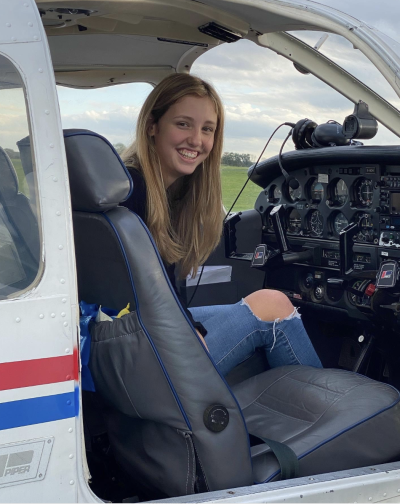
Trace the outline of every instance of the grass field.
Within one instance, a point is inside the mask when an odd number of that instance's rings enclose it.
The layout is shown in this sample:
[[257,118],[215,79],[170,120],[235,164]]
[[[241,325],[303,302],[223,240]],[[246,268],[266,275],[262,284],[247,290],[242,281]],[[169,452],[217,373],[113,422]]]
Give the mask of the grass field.
[[[227,166],[223,165],[221,167],[223,204],[228,211],[247,179],[247,168]],[[236,204],[233,210],[236,211],[240,211],[254,208],[255,202],[262,188],[249,181],[247,185]]]
[[11,159],[12,162],[17,174],[19,186],[19,191],[26,195],[28,198],[29,196],[29,190],[26,182],[25,179],[24,170],[23,172],[22,164],[20,159]]
[[20,184],[24,177],[24,173],[22,168],[22,164],[20,159],[12,159],[11,162],[12,162],[17,173],[17,174]]
[[[247,168],[235,167],[222,165],[221,168],[222,183],[223,203],[226,209],[229,210],[238,193],[247,179]],[[254,208],[254,204],[261,189],[250,181],[249,182],[239,199],[234,208],[235,211],[245,210]],[[25,178],[20,159],[13,159],[12,162],[16,170],[19,181],[19,190],[28,196],[28,189],[25,182]]]

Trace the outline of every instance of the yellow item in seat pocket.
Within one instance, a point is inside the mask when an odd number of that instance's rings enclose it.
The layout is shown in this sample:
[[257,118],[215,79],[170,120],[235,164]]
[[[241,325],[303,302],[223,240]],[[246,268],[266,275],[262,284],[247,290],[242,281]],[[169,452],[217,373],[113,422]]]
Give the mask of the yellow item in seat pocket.
[[130,313],[129,309],[130,307],[130,303],[128,303],[126,307],[120,311],[116,317],[116,318],[120,318],[125,315]]

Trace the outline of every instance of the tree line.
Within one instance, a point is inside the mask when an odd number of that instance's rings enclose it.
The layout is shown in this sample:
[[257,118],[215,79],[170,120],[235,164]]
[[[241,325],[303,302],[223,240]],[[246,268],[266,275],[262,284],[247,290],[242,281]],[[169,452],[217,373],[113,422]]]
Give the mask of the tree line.
[[224,152],[221,160],[221,164],[230,166],[243,167],[248,167],[253,164],[254,160],[253,156],[251,154],[245,153],[228,152]]
[[14,151],[14,150],[9,148],[5,148],[4,150],[11,160],[12,159],[20,159],[20,153],[18,151]]
[[[252,155],[247,153],[225,152],[222,154],[221,164],[224,165],[239,167],[248,167],[254,163],[254,159]],[[118,143],[113,145],[115,149],[120,155],[127,147],[122,143]]]
[[[221,163],[223,165],[239,167],[248,167],[254,163],[254,159],[252,155],[246,153],[224,152],[222,156]],[[20,159],[20,153],[9,148],[4,148],[5,151],[11,159]],[[117,143],[113,145],[118,154],[121,154],[127,147],[122,143]]]

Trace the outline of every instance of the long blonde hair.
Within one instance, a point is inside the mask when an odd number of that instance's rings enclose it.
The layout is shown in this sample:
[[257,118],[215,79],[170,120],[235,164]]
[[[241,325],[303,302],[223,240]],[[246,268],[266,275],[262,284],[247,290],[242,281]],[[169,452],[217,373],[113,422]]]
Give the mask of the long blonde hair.
[[[222,102],[213,87],[199,78],[188,74],[174,74],[167,77],[156,86],[146,99],[138,118],[135,142],[123,153],[122,158],[127,166],[138,169],[144,177],[147,193],[147,225],[154,238],[162,258],[169,264],[179,263],[181,277],[196,273],[198,266],[205,261],[218,244],[222,233],[222,200],[220,170],[220,162],[222,154],[224,115]],[[149,133],[149,125],[158,122],[171,106],[183,97],[189,96],[208,97],[213,103],[217,116],[217,125],[214,135],[214,145],[208,157],[196,169],[193,174],[181,177],[166,190],[163,182],[160,159],[155,149],[153,140]]]

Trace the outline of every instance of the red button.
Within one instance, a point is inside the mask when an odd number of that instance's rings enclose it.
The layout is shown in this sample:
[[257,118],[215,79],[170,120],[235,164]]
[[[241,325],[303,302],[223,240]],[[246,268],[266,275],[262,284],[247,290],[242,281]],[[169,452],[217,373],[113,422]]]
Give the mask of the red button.
[[372,296],[374,293],[376,289],[376,288],[375,284],[371,283],[367,286],[367,287],[364,294],[368,296]]

